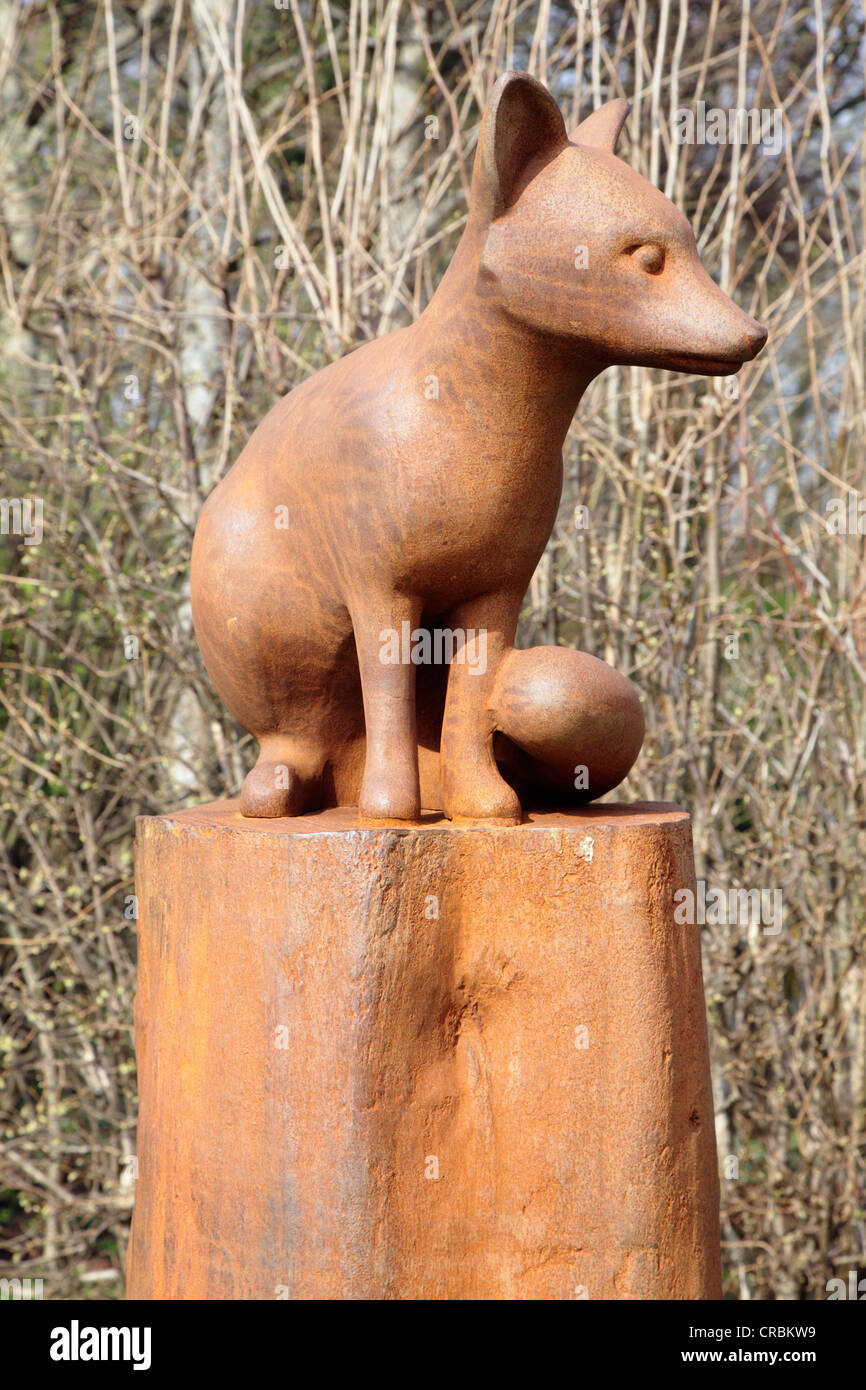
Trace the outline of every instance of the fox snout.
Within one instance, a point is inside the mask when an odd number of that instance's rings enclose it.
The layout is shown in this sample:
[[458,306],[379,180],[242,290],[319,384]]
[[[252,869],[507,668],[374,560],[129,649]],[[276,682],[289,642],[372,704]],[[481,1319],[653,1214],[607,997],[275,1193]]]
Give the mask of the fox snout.
[[745,363],[754,359],[765,345],[768,335],[767,329],[737,306],[714,282],[701,265],[695,249],[686,259],[686,264],[680,274],[672,267],[669,292],[659,312],[657,325],[658,341],[655,352],[650,351],[646,364],[705,375],[735,375]]
[[[754,359],[760,352],[767,341],[768,329],[746,314],[739,314],[740,322],[731,327],[727,351],[721,354],[719,360],[724,374],[736,374],[745,363]],[[708,366],[705,357],[704,364],[700,369],[703,373],[712,375],[718,374],[712,367]],[[731,307],[736,309],[735,305],[729,300]]]
[[746,329],[746,336],[749,349],[749,354],[746,360],[752,360],[761,350],[767,341],[768,331],[766,327],[752,319]]
[[744,330],[745,347],[746,351],[743,361],[752,361],[763,348],[766,343],[768,336],[767,328],[753,319],[749,318]]
[[728,375],[737,373],[743,364],[754,359],[765,345],[768,335],[767,329],[739,307],[712,279],[701,264],[692,233],[683,219],[685,234],[671,259],[670,278],[659,312],[659,336],[669,340],[672,333],[677,335],[675,351],[666,354],[660,341],[660,358],[655,365],[710,375]]

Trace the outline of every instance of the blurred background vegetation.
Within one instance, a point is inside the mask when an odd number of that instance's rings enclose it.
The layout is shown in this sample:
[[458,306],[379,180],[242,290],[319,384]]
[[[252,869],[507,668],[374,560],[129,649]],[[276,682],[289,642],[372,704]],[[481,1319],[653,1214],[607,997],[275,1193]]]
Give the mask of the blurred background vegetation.
[[[211,691],[192,638],[187,563],[198,508],[271,404],[310,372],[420,312],[457,242],[466,214],[465,189],[486,91],[501,70],[526,67],[553,89],[570,123],[619,94],[634,104],[619,153],[687,211],[709,271],[770,333],[768,349],[731,384],[637,369],[607,371],[589,390],[568,440],[566,485],[558,525],[527,597],[521,640],[574,643],[630,674],[644,696],[649,732],[639,765],[618,797],[679,800],[693,811],[698,873],[711,886],[782,889],[782,932],[719,926],[702,932],[722,1177],[725,1293],[739,1299],[824,1298],[827,1279],[866,1267],[863,1110],[866,1103],[866,971],[863,898],[866,627],[863,537],[827,529],[827,504],[866,495],[864,361],[864,13],[859,0],[783,0],[773,7],[721,0],[599,0],[599,4],[469,0],[174,0],[0,0],[0,494],[43,500],[43,540],[0,534],[0,910],[0,1273],[44,1278],[46,1298],[119,1296],[135,1177],[133,817],[236,792],[255,751]],[[756,145],[676,145],[673,112],[697,105],[778,109],[785,143],[775,155]]]

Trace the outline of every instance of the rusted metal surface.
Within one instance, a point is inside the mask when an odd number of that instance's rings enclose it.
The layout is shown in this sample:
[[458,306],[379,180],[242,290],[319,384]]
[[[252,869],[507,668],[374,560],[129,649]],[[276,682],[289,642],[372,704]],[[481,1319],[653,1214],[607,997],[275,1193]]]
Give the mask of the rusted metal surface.
[[[675,206],[613,154],[628,104],[615,101],[597,111],[569,137],[551,94],[526,74],[510,73],[496,84],[484,117],[473,174],[468,224],[442,283],[416,324],[371,342],[302,383],[272,409],[202,510],[193,551],[192,600],[196,632],[207,669],[229,709],[260,743],[260,759],[243,784],[242,811],[249,817],[292,815],[332,805],[357,805],[368,822],[417,822],[423,805],[458,821],[518,822],[523,806],[593,799],[622,780],[638,753],[645,729],[639,699],[628,679],[586,654],[550,647],[514,652],[520,604],[554,524],[561,493],[563,440],[586,385],[610,364],[639,364],[705,374],[731,374],[761,349],[767,331],[733,304],[701,268],[691,228]],[[402,636],[423,632],[464,634],[468,659],[444,664],[411,658]],[[398,636],[395,659],[383,660],[388,633]]]
[[136,1024],[141,1104],[137,1193],[129,1262],[129,1296],[146,1299],[691,1299],[719,1297],[718,1183],[698,931],[673,922],[673,893],[694,884],[690,821],[685,812],[667,805],[597,806],[535,816],[519,827],[457,827],[438,817],[410,829],[359,826],[357,810],[341,807],[296,819],[252,820],[226,802],[139,821],[137,851],[140,953]]

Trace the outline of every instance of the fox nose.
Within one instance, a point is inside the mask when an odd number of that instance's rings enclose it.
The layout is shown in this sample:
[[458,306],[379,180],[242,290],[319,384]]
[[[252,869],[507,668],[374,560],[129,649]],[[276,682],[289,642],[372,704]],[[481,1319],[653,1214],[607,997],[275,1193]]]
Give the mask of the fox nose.
[[745,334],[745,339],[749,349],[750,358],[757,356],[767,341],[768,331],[766,327],[754,320],[749,319]]

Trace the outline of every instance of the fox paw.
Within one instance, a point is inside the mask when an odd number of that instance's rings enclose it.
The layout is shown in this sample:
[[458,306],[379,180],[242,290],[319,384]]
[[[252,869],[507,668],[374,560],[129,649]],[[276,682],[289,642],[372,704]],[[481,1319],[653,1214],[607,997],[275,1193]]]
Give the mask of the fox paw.
[[519,795],[502,779],[498,777],[449,789],[444,798],[444,813],[449,820],[460,822],[493,822],[499,825],[511,826],[520,824],[522,820],[522,810]]
[[359,800],[359,816],[362,821],[416,824],[419,820],[421,811],[420,798],[417,782],[417,774],[413,777],[411,773],[401,780],[368,773],[364,777]]
[[253,818],[269,818],[299,816],[304,808],[305,797],[304,788],[300,778],[287,764],[276,761],[260,761],[245,778],[240,799],[240,811],[243,816]]

